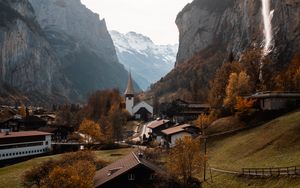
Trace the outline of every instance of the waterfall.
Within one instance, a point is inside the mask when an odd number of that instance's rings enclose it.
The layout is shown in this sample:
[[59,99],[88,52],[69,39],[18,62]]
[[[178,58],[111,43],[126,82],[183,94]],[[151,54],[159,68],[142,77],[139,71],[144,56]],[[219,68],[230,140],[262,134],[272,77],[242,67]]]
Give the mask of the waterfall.
[[263,71],[262,70],[264,66],[263,60],[265,56],[267,56],[272,50],[273,44],[273,40],[272,23],[272,19],[274,11],[271,11],[270,8],[270,0],[261,0],[262,2],[262,12],[264,27],[264,44],[263,55],[260,64],[259,81],[260,79],[261,83],[264,83],[263,75]]
[[261,0],[262,2],[262,11],[264,26],[264,37],[265,35],[264,44],[264,51],[263,49],[264,56],[268,55],[271,52],[273,43],[272,44],[273,40],[272,23],[271,23],[273,15],[273,11],[270,10],[270,0]]

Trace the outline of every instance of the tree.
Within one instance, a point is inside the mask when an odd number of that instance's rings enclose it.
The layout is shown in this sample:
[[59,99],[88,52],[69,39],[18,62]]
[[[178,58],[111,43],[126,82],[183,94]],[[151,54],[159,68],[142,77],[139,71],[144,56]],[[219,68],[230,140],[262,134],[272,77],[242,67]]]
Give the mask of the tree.
[[108,118],[111,128],[112,131],[111,132],[112,136],[111,136],[113,140],[117,140],[118,141],[122,139],[122,132],[123,126],[125,126],[126,125],[128,113],[127,112],[122,110],[120,107],[115,104],[113,106],[112,104],[110,111],[109,109]]
[[189,181],[191,179],[197,174],[201,173],[203,164],[203,157],[201,153],[200,145],[200,141],[198,140],[194,140],[190,137],[185,137],[176,141],[176,146],[170,150],[166,165],[169,172],[173,175],[180,181],[182,182],[183,186],[184,187],[188,187]]
[[46,187],[57,188],[88,188],[93,188],[93,180],[96,170],[95,166],[90,162],[88,161],[79,160],[68,165],[64,166],[58,166],[53,169],[49,174]]
[[57,164],[56,161],[50,160],[45,162],[44,162],[38,166],[34,167],[28,171],[24,174],[22,181],[23,186],[27,188],[32,188],[30,187],[36,186],[39,188],[42,186],[43,182],[44,179],[48,177],[49,172],[53,170],[53,169],[56,165]]
[[294,75],[293,81],[294,83],[294,87],[296,91],[300,91],[300,65],[299,67],[296,71]]
[[22,104],[19,109],[18,112],[24,119],[26,116],[26,108],[24,104]]
[[253,106],[256,101],[255,99],[246,99],[242,97],[238,96],[236,99],[237,102],[236,103],[235,108],[238,112],[245,113],[249,111]]
[[85,119],[84,119],[80,125],[79,130],[80,133],[84,134],[83,139],[84,137],[84,142],[89,143],[87,144],[92,144],[96,141],[99,141],[101,137],[100,125],[91,120]]
[[214,121],[218,118],[218,112],[217,114],[216,110],[211,110],[209,114],[210,115],[207,115],[203,113],[199,115],[197,119],[193,122],[196,126],[202,129],[202,128],[205,129]]
[[237,97],[245,95],[249,93],[251,89],[249,86],[250,78],[245,71],[243,71],[238,74],[236,73],[231,73],[229,77],[227,86],[226,87],[226,96],[224,100],[224,106],[232,110],[236,104],[238,102],[236,101]]

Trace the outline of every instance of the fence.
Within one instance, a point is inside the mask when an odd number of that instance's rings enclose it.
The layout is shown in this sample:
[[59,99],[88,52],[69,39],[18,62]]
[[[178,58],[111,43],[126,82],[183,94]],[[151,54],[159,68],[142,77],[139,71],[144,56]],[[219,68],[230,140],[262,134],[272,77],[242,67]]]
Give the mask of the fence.
[[267,177],[275,176],[288,175],[295,176],[300,175],[300,166],[291,166],[293,167],[289,167],[271,168],[243,168],[242,171],[242,175],[247,176]]

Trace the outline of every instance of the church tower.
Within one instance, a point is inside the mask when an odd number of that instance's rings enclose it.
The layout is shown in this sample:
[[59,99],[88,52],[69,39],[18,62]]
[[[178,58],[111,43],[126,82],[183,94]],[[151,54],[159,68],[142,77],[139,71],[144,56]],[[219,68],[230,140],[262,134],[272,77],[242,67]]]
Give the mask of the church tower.
[[129,73],[128,84],[127,83],[127,88],[125,92],[126,109],[131,115],[133,115],[134,99],[134,90],[132,80],[131,73]]

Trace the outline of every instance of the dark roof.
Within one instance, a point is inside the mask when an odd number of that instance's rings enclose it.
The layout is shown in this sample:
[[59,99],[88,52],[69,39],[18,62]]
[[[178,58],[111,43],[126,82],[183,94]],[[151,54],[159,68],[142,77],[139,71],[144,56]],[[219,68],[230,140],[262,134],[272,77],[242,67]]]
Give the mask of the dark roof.
[[268,91],[266,92],[262,92],[256,93],[250,96],[246,97],[247,98],[258,98],[256,99],[263,98],[300,98],[300,92],[280,92],[272,91]]
[[148,128],[153,129],[163,125],[169,122],[170,120],[163,119],[161,120],[155,120],[148,124]]
[[8,138],[23,137],[39,136],[42,136],[51,135],[51,133],[49,133],[38,131],[24,131],[20,132],[9,132],[9,133],[7,136],[5,132],[0,133],[0,139],[4,138]]
[[134,95],[134,89],[132,80],[131,73],[130,73],[128,78],[128,82],[126,92],[125,90],[125,95]]
[[163,130],[162,129],[162,133],[167,134],[165,135],[170,135],[186,131],[188,132],[189,131],[185,130],[185,128],[192,127],[192,125],[188,124],[183,124],[185,125],[181,125],[179,126],[173,127]]
[[96,172],[96,173],[94,177],[94,187],[96,187],[100,186],[109,181],[110,181],[115,178],[138,166],[138,165],[142,165],[149,169],[154,171],[155,172],[164,173],[163,171],[151,163],[142,158],[139,158],[133,151],[132,153],[109,165]]

